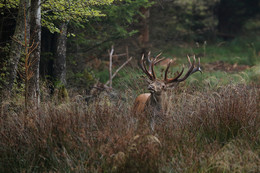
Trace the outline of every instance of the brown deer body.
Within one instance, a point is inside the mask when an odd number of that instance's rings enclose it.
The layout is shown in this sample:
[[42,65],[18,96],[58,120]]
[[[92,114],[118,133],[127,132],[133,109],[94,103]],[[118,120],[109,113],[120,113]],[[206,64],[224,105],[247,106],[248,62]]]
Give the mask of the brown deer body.
[[141,68],[143,72],[147,75],[149,84],[147,89],[151,92],[149,93],[145,93],[138,96],[135,100],[133,109],[134,113],[140,115],[140,114],[144,114],[146,119],[149,121],[150,129],[154,130],[155,123],[163,119],[162,114],[163,116],[162,107],[163,109],[162,101],[164,98],[167,89],[169,88],[173,88],[179,84],[181,82],[185,80],[192,74],[198,71],[202,72],[201,71],[200,66],[200,60],[198,61],[198,65],[199,66],[195,67],[195,62],[196,60],[194,55],[192,63],[188,55],[189,66],[190,65],[188,70],[185,75],[181,78],[182,75],[184,71],[184,66],[181,71],[182,72],[177,72],[176,76],[172,78],[167,78],[169,68],[172,62],[172,61],[169,62],[166,68],[163,80],[157,79],[156,75],[154,71],[154,66],[158,63],[163,60],[163,58],[158,60],[157,59],[160,55],[160,54],[152,60],[151,61],[148,54],[149,69],[146,68],[146,64],[144,60],[144,56],[142,57],[141,62]]

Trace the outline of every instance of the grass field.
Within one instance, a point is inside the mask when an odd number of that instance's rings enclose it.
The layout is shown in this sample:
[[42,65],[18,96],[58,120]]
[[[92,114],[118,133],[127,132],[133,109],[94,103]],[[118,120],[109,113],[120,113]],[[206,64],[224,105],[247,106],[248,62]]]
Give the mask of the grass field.
[[[121,71],[114,81],[116,96],[112,97],[108,94],[102,94],[91,102],[86,103],[84,96],[78,95],[70,91],[70,101],[61,102],[54,97],[49,97],[42,85],[43,98],[39,112],[31,111],[26,115],[24,113],[23,100],[21,96],[14,99],[4,101],[1,106],[0,119],[0,172],[260,172],[260,72],[259,57],[257,53],[259,49],[259,42],[254,42],[255,47],[247,50],[243,41],[236,40],[230,43],[221,43],[227,46],[220,45],[220,50],[208,45],[204,48],[190,49],[185,48],[168,50],[164,55],[180,57],[179,64],[187,62],[184,52],[202,53],[206,50],[206,56],[202,58],[203,74],[195,74],[177,88],[169,91],[164,101],[164,113],[165,117],[163,124],[156,126],[155,131],[151,132],[148,127],[138,128],[138,118],[133,115],[131,110],[135,97],[139,94],[147,91],[145,82],[140,71],[129,67]],[[209,69],[215,60],[224,62],[232,66],[236,63],[240,65],[249,65],[247,69],[231,71],[221,67],[219,70]],[[107,81],[104,71],[95,75],[102,81]],[[161,68],[156,68],[159,77],[161,72]],[[170,69],[176,71],[177,66]],[[252,61],[253,56],[256,60]]]
[[157,126],[155,131],[151,133],[148,128],[137,129],[138,120],[131,112],[131,108],[134,94],[128,91],[126,99],[113,99],[100,98],[88,105],[78,97],[71,98],[71,102],[56,104],[52,102],[42,102],[40,113],[32,112],[28,115],[24,115],[21,104],[10,107],[10,103],[3,104],[1,109],[0,126],[1,133],[0,138],[0,172],[7,172],[127,172],[247,172],[259,172],[260,124],[260,101],[260,89],[252,85],[239,84],[229,84],[215,88],[205,87],[201,89],[194,87],[185,87],[171,92],[167,98],[163,126]]

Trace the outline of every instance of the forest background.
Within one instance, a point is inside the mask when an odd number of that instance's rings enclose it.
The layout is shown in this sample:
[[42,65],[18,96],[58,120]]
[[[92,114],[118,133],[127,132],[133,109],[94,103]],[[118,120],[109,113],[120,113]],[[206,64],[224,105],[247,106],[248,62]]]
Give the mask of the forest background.
[[[103,83],[109,78],[108,67],[109,56],[107,52],[113,44],[117,55],[128,52],[128,56],[133,56],[134,60],[130,63],[136,67],[142,54],[146,54],[151,50],[153,55],[163,52],[163,56],[170,58],[176,57],[180,62],[188,53],[206,57],[201,62],[214,62],[219,61],[234,64],[255,65],[259,50],[258,34],[259,26],[259,4],[257,0],[248,2],[236,1],[182,1],[111,1],[72,1],[47,1],[39,2],[35,9],[28,7],[29,1],[10,1],[6,0],[1,2],[1,81],[1,91],[4,89],[11,93],[14,85],[21,85],[21,76],[16,74],[22,73],[23,63],[25,54],[23,46],[20,44],[24,42],[24,16],[27,20],[27,41],[37,43],[37,48],[32,52],[31,59],[37,59],[32,70],[35,83],[39,83],[39,77],[48,83],[54,88],[60,87],[84,89],[88,93],[98,79]],[[38,25],[35,18],[31,14],[38,8],[41,12]],[[126,60],[126,57],[116,57],[114,65],[118,65]],[[39,92],[39,86],[35,85],[29,90],[33,92]],[[231,46],[230,50],[224,50],[227,46]],[[212,49],[216,46],[220,48]]]
[[[260,4],[258,0],[245,1],[241,0],[114,0],[85,1],[81,0],[0,0],[0,64],[1,142],[0,170],[17,172],[26,170],[37,171],[41,170],[68,171],[78,170],[95,172],[131,170],[142,169],[146,172],[175,170],[179,172],[199,171],[233,171],[237,169],[245,172],[259,170],[259,123],[260,39]],[[138,65],[143,54],[147,57],[150,51],[153,58],[162,52],[162,57],[174,59],[173,72],[180,69],[181,64],[186,64],[186,55],[194,55],[201,58],[203,75],[195,74],[172,95],[182,99],[170,98],[169,110],[173,110],[172,116],[185,118],[167,122],[174,132],[185,131],[184,135],[159,129],[157,134],[161,147],[156,144],[137,142],[136,134],[142,136],[144,132],[136,132],[135,124],[131,124],[131,106],[135,97],[140,93],[147,92],[146,85]],[[239,165],[232,163],[232,157],[226,159],[229,164],[225,167],[221,160],[227,153],[232,152],[241,155]],[[144,151],[131,154],[129,147],[133,143],[138,146],[146,145]],[[163,63],[156,67],[156,72],[160,73],[166,67]],[[125,61],[129,62],[118,73],[116,71]],[[128,124],[128,128],[117,125],[121,121]],[[111,72],[117,73],[112,84]],[[242,156],[245,151],[248,155],[248,161]],[[60,121],[68,124],[66,131]],[[124,129],[125,133],[116,132],[115,129]],[[253,164],[250,168],[246,166],[247,161]],[[183,145],[181,139],[191,144]],[[29,150],[20,146],[22,142]],[[137,159],[140,165],[133,164]],[[193,152],[192,159],[187,157]],[[86,151],[82,156],[80,150]],[[111,65],[110,56],[114,59]],[[208,111],[205,115],[201,110]],[[31,141],[37,141],[35,146]],[[207,101],[210,107],[205,106]],[[185,104],[191,107],[186,109]],[[201,100],[197,100],[200,94]],[[72,137],[75,141],[71,142]]]

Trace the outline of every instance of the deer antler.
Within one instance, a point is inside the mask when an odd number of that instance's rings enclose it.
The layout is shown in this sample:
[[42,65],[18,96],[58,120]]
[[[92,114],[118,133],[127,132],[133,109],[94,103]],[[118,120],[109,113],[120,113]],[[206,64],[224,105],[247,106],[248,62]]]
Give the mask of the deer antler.
[[141,66],[142,71],[149,77],[149,79],[153,81],[154,80],[155,80],[154,76],[151,74],[152,73],[147,70],[144,58],[144,54],[143,53],[140,64]]
[[146,75],[152,80],[155,80],[156,79],[156,75],[154,69],[154,65],[158,64],[160,62],[165,59],[164,57],[157,60],[157,58],[163,53],[158,54],[156,57],[151,60],[150,55],[151,54],[149,51],[147,59],[149,64],[149,70],[147,70],[145,61],[144,59],[144,55],[142,56],[141,63],[141,68]]
[[187,56],[189,63],[189,69],[186,74],[185,74],[183,78],[180,78],[184,71],[184,66],[182,67],[182,71],[179,73],[174,77],[169,79],[167,78],[168,70],[172,61],[169,62],[166,69],[165,73],[165,77],[164,79],[166,83],[181,82],[185,80],[192,74],[198,71],[202,73],[200,66],[200,58],[198,58],[198,63],[197,67],[194,67],[196,61],[195,54],[193,57],[193,61],[192,64],[189,56]]

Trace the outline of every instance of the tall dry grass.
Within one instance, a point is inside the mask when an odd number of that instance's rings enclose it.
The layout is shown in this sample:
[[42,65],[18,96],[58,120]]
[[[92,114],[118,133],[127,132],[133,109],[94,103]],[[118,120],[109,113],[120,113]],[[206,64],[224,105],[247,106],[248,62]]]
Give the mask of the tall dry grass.
[[229,85],[213,90],[207,89],[200,91],[191,87],[170,93],[165,106],[165,118],[162,124],[157,125],[153,133],[144,127],[141,131],[138,127],[138,120],[130,113],[132,102],[127,100],[112,102],[108,99],[100,98],[88,105],[83,101],[76,98],[68,103],[60,104],[52,102],[43,102],[39,114],[32,112],[25,117],[21,107],[17,104],[12,106],[1,106],[0,127],[0,172],[224,172],[256,172],[260,170],[259,163],[260,149],[260,89],[254,86],[238,85]]

